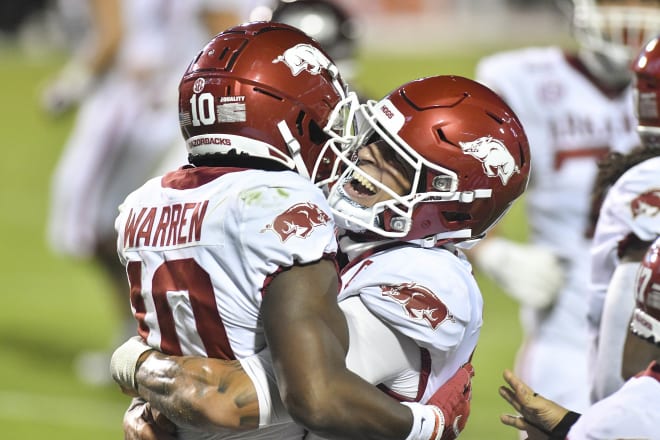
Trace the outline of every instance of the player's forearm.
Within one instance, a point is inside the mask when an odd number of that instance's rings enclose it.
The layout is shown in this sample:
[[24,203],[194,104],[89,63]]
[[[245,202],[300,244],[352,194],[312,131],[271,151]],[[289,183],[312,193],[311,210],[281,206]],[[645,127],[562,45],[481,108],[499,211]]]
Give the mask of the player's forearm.
[[288,316],[297,331],[287,332],[279,326],[267,327],[268,341],[274,361],[278,384],[285,406],[293,419],[314,433],[326,438],[377,439],[404,439],[411,430],[412,416],[410,410],[389,397],[347,369],[344,360],[346,349],[326,318],[297,319]]
[[379,390],[372,386],[367,386],[365,381],[352,373],[348,373],[336,378],[330,377],[332,385],[324,389],[325,397],[321,399],[324,403],[323,411],[319,417],[314,420],[317,431],[329,438],[347,438],[358,439],[404,439],[409,435],[413,422],[413,416],[409,409],[387,396]]
[[314,264],[294,267],[278,274],[267,288],[261,310],[267,342],[271,353],[279,390],[286,408],[293,419],[313,432],[327,438],[378,439],[429,439],[436,430],[442,430],[440,418],[432,407],[420,405],[414,408],[400,404],[347,369],[345,359],[348,347],[348,329],[345,318],[336,301],[338,282],[334,264],[328,260]]
[[224,428],[239,430],[257,429],[259,421],[259,407],[256,392],[249,378],[242,369],[238,361],[225,361],[216,359],[168,356],[158,352],[150,352],[149,356],[140,364],[135,376],[140,396],[179,426],[187,426],[208,431],[213,431]]

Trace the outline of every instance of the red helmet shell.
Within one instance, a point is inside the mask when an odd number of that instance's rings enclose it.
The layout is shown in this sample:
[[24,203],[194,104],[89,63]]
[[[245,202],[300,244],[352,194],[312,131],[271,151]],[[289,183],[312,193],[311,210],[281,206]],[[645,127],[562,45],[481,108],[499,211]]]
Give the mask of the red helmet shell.
[[[455,76],[436,76],[413,81],[398,88],[387,97],[395,108],[405,116],[405,122],[397,135],[430,163],[439,165],[456,173],[458,185],[457,191],[464,195],[461,201],[429,201],[418,203],[414,209],[411,230],[405,239],[415,239],[450,231],[471,230],[471,238],[481,237],[508,209],[514,200],[522,194],[527,186],[530,169],[530,153],[528,141],[522,126],[516,115],[497,94],[481,84],[466,78]],[[426,166],[422,191],[433,192],[439,190],[433,187],[436,172]],[[475,197],[471,202],[465,198],[484,190],[490,190],[490,197]],[[384,225],[389,225],[392,215],[387,209],[384,213]]]
[[307,168],[311,170],[327,137],[322,131],[333,109],[342,98],[345,87],[333,63],[317,42],[296,28],[284,24],[268,22],[253,22],[231,28],[215,36],[201,51],[188,67],[179,85],[179,114],[182,133],[190,155],[236,152],[278,161],[293,169],[290,150],[278,125],[283,120],[300,145],[302,157]]
[[633,65],[633,70],[635,74],[636,111],[639,120],[638,125],[638,129],[643,139],[646,139],[651,136],[657,138],[660,134],[660,43],[660,37],[655,37],[644,46]]

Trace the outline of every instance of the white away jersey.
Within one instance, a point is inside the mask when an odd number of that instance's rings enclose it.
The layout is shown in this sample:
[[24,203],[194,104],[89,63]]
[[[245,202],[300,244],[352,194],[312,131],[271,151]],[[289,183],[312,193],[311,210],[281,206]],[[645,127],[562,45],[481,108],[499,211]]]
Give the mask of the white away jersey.
[[378,384],[395,397],[405,400],[416,400],[424,403],[462,365],[469,360],[476,346],[482,324],[483,301],[469,262],[460,251],[438,248],[425,248],[401,243],[397,246],[354,261],[343,271],[339,306],[358,300],[373,315],[400,336],[400,343],[406,351],[410,362],[402,367],[395,359],[398,354],[386,340],[374,332],[364,331],[359,336],[359,344],[375,353],[360,366],[366,371],[355,371],[358,367],[351,365],[351,352],[355,347],[351,310],[351,306],[343,307],[351,328],[348,366],[368,381]]
[[608,191],[602,205],[592,244],[591,254],[592,268],[589,295],[588,314],[592,343],[591,349],[592,375],[592,401],[600,400],[614,392],[624,384],[620,374],[625,336],[634,305],[634,299],[632,293],[628,296],[623,288],[608,291],[615,272],[620,263],[620,253],[632,237],[645,241],[652,242],[660,233],[660,157],[655,157],[644,161],[632,167],[623,174]]
[[618,250],[626,238],[633,235],[644,241],[653,241],[660,233],[660,156],[641,162],[625,172],[608,191],[601,207],[598,223],[595,231],[591,250],[592,260],[592,270],[589,312],[590,322],[597,328],[599,324],[608,285],[615,269],[619,263]]
[[[579,410],[588,404],[588,358],[589,334],[585,317],[587,313],[587,292],[590,275],[590,241],[587,237],[592,187],[598,170],[597,161],[610,150],[625,152],[639,144],[631,87],[613,97],[600,90],[574,59],[570,58],[558,47],[543,47],[504,52],[483,59],[476,68],[476,79],[493,89],[509,104],[520,119],[529,140],[532,165],[529,184],[524,197],[530,242],[550,250],[559,258],[564,270],[564,283],[552,307],[544,310],[521,307],[521,322],[525,336],[524,344],[518,353],[516,369],[528,384],[563,405]],[[570,372],[557,369],[569,364],[552,365],[551,362],[562,363],[565,358],[571,358]],[[569,375],[570,383],[563,379]]]
[[571,259],[577,250],[579,259],[584,255],[584,236],[590,204],[590,194],[597,169],[596,163],[608,150],[626,151],[639,144],[631,88],[613,98],[607,96],[570,62],[559,47],[546,47],[500,53],[482,60],[477,67],[476,78],[501,95],[519,117],[528,137],[532,156],[532,168],[526,198],[532,240],[547,245],[559,255]]
[[567,436],[567,440],[596,440],[629,439],[660,440],[660,369],[656,363],[655,368],[651,366],[641,375],[626,382],[621,389],[607,398],[596,403],[585,412],[572,427]]
[[271,276],[280,269],[333,256],[337,249],[334,224],[324,194],[307,180],[292,172],[273,172],[207,167],[185,167],[160,178],[154,178],[128,196],[122,205],[116,223],[120,259],[126,265],[131,291],[131,304],[139,326],[139,331],[149,345],[165,353],[177,355],[195,355],[226,359],[239,359],[264,349],[265,342],[260,315],[262,296]]

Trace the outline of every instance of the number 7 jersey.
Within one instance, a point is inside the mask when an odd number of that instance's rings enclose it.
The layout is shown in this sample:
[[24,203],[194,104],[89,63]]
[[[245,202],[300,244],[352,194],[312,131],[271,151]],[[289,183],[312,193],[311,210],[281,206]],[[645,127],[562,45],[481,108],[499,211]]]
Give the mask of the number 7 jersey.
[[178,170],[151,180],[128,196],[121,206],[115,224],[118,235],[118,254],[127,271],[132,309],[138,323],[138,332],[152,347],[171,355],[194,355],[226,359],[241,359],[265,348],[265,340],[260,315],[262,295],[273,275],[284,268],[334,257],[336,250],[335,228],[324,194],[310,182],[295,173],[211,167],[184,167]]

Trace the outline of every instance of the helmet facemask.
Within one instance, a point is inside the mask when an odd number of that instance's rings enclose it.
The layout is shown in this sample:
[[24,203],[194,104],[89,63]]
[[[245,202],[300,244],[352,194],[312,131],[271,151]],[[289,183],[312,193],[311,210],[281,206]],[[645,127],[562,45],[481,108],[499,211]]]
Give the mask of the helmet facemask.
[[[394,133],[385,129],[378,120],[376,114],[379,103],[369,101],[359,107],[359,135],[354,137],[349,145],[331,141],[329,145],[336,157],[331,176],[325,183],[331,184],[328,199],[338,225],[345,229],[360,233],[369,231],[387,238],[405,238],[412,226],[413,211],[418,203],[428,201],[451,200],[455,197],[458,184],[458,177],[453,171],[436,165],[426,160],[406,142]],[[376,144],[377,148],[387,150],[404,167],[408,170],[409,190],[401,194],[361,169],[358,154],[359,150],[370,144]],[[349,196],[344,187],[352,182],[375,191],[384,191],[390,199],[379,201],[369,207],[361,205]],[[431,169],[434,176],[431,183],[436,191],[431,192],[425,191],[427,175]],[[385,225],[384,214],[387,210],[389,221]]]

